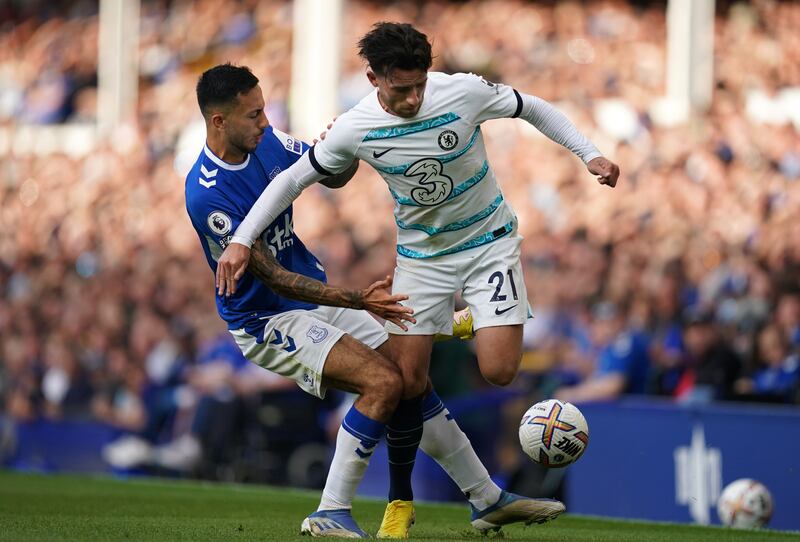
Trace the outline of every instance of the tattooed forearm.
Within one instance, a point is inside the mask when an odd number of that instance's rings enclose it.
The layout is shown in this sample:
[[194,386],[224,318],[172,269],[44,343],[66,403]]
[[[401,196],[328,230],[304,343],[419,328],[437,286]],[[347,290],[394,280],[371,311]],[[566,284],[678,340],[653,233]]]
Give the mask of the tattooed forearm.
[[297,273],[291,272],[284,268],[271,253],[260,238],[252,247],[248,270],[252,274],[275,292],[287,298],[323,305],[359,309],[363,309],[363,293],[359,290],[352,290],[328,285],[317,280]]

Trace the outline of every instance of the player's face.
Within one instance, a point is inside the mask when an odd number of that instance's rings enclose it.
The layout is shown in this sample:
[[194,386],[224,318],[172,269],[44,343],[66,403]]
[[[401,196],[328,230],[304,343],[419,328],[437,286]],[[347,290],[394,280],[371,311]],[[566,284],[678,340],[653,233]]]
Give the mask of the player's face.
[[225,116],[225,131],[229,144],[244,153],[253,152],[263,137],[263,132],[269,123],[264,111],[265,103],[260,85],[256,86],[248,92],[238,96],[238,104]]
[[389,113],[406,118],[414,117],[419,111],[422,104],[427,81],[427,72],[422,70],[407,70],[396,68],[391,70],[384,76],[375,74],[371,69],[367,73],[369,80],[378,90],[378,95],[381,103]]

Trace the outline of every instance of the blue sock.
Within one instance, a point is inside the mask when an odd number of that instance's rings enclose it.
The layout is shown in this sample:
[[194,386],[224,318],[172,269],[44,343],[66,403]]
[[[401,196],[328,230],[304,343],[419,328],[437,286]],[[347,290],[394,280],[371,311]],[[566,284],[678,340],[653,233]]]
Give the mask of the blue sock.
[[372,419],[359,412],[354,405],[349,409],[342,422],[342,427],[349,433],[361,441],[362,446],[369,451],[370,456],[374,447],[384,434],[385,425],[381,422]]
[[434,417],[445,409],[443,403],[437,393],[433,390],[423,399],[422,406],[423,421],[427,421]]
[[422,408],[422,396],[408,400],[401,400],[395,412],[386,426],[386,436],[388,452],[390,480],[389,497],[390,502],[396,500],[413,501],[411,478],[417,452],[423,431]]

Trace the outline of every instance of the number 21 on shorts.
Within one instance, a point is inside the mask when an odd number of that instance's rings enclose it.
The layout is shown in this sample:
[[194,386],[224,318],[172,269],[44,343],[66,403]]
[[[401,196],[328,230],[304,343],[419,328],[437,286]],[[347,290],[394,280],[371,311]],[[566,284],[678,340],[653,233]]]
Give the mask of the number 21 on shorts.
[[[500,303],[508,301],[508,293],[512,296],[514,302],[518,302],[519,298],[512,269],[508,269],[505,273],[498,271],[493,272],[488,279],[488,283],[493,286],[495,289],[489,303]],[[503,308],[499,307],[495,307],[495,314],[500,315],[514,308],[519,303],[515,303],[511,305]]]

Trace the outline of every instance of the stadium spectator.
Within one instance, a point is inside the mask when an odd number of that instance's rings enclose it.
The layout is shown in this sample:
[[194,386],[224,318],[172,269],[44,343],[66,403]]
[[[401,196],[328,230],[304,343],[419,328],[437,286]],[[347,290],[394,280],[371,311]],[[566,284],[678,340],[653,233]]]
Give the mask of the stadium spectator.
[[642,333],[626,329],[626,313],[610,302],[602,302],[595,306],[592,312],[591,332],[593,347],[592,358],[596,358],[596,369],[594,373],[576,385],[562,388],[555,391],[554,398],[573,403],[618,399],[622,394],[643,394],[647,391],[649,365],[648,342]]
[[687,309],[684,319],[684,327],[683,338],[686,349],[686,356],[680,367],[680,376],[675,387],[671,394],[680,402],[701,403],[732,398],[734,383],[740,373],[742,365],[741,358],[721,335],[714,325],[714,317],[708,310],[695,306]]
[[769,325],[759,333],[757,345],[757,369],[751,376],[739,379],[735,384],[735,390],[739,394],[763,401],[789,402],[794,398],[800,388],[800,356],[790,352],[788,340],[777,325]]
[[800,294],[793,292],[788,292],[781,296],[777,304],[775,319],[790,347],[796,353],[800,353]]

